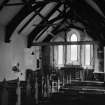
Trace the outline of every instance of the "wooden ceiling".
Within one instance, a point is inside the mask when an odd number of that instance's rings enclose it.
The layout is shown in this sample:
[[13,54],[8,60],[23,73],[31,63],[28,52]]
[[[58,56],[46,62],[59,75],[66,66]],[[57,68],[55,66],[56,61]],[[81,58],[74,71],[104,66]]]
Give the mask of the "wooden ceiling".
[[[61,31],[65,31],[69,28],[71,27],[79,29],[84,31],[85,30],[94,40],[99,41],[100,41],[102,45],[105,45],[105,4],[105,0],[19,0],[20,2],[11,3],[10,0],[2,0],[2,1],[0,4],[0,10],[1,10],[7,6],[13,6],[11,7],[22,5],[22,6],[18,13],[10,20],[6,26],[6,31],[5,42],[10,42],[10,39],[12,34],[15,29],[22,21],[26,17],[31,13],[34,11],[35,13],[21,28],[18,33],[21,33],[27,26],[30,22],[38,16],[41,18],[41,21],[36,25],[34,22],[35,28],[27,35],[28,47],[30,47],[35,39],[38,40],[38,38],[43,37],[41,36],[46,34],[44,33],[49,30],[50,27],[50,32],[48,32],[46,36],[43,41],[46,42],[50,41],[50,39],[54,37],[57,33]],[[73,24],[75,22],[79,22],[83,24],[84,26],[84,28],[78,27]],[[54,4],[50,11],[50,6],[47,5],[54,2]],[[46,8],[48,12],[47,14],[46,11],[43,9],[48,6],[49,9]],[[65,27],[60,27],[63,25],[61,24],[66,24]],[[44,12],[46,13],[45,17],[44,15]],[[56,15],[53,15],[54,14]]]

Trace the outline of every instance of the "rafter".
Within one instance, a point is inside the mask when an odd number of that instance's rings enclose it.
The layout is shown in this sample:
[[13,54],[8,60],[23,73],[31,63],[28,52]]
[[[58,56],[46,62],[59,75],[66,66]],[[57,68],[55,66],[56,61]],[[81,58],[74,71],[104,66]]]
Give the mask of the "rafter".
[[[63,24],[65,19],[64,19],[59,23],[61,24],[56,24],[58,25],[54,26],[54,28],[47,36],[43,41],[44,42],[49,42],[51,39],[52,38],[55,36],[56,36],[56,32],[61,25]],[[53,35],[52,36],[52,34],[53,34]]]
[[47,42],[49,43],[43,42],[36,42],[32,43],[32,46],[49,46],[62,45],[79,45],[90,44],[94,44],[96,42],[90,41],[80,41],[76,42]]
[[[6,27],[6,33],[5,38],[5,42],[10,42],[10,38],[12,34],[13,31],[22,20],[23,19],[27,16],[27,14],[31,13],[32,11],[37,9],[39,10],[37,11],[35,15],[32,16],[29,20],[30,21],[26,21],[28,22],[18,31],[19,35],[22,31],[29,23],[36,15],[37,13],[38,15],[39,11],[47,4],[40,5],[38,4],[32,7],[28,7],[26,4],[21,10],[12,20]],[[38,8],[39,8],[40,9],[38,9]]]
[[[64,11],[60,11],[60,14],[56,17],[52,19],[46,23],[45,22],[45,26],[46,28],[39,34],[37,39],[36,40],[47,30],[50,26],[55,27],[59,25],[59,24],[63,24],[61,22],[56,24],[55,22],[61,19],[63,20],[65,17],[65,15],[68,15],[64,12],[66,12],[65,9]],[[57,10],[58,12],[58,9]],[[54,23],[55,23],[55,24],[54,25]]]
[[45,0],[41,1],[33,0],[22,0],[22,2],[12,3],[7,3],[11,0],[4,0],[1,5],[1,7],[8,6],[12,6],[25,5],[29,5],[40,4],[40,5],[53,2],[60,3],[64,3],[68,5],[69,2],[70,4],[71,0]]
[[20,2],[18,3],[7,3],[3,6],[15,6],[26,5],[24,3]]
[[45,28],[43,30],[38,36],[36,40],[46,31],[49,27],[53,27],[53,28],[57,26],[58,24],[62,24],[60,23],[55,24],[57,23],[53,24],[55,21],[53,22],[54,21],[47,21],[49,22],[45,24]]
[[[30,12],[35,11],[35,15],[31,16],[33,17],[29,19],[23,27],[19,30],[19,34],[25,29],[30,22],[34,19],[36,15],[38,15],[42,18],[42,22],[41,22],[37,25],[36,25],[34,30],[29,34],[27,38],[28,38],[28,47],[30,47],[31,46],[33,41],[36,35],[37,37],[38,33],[40,37],[50,26],[51,26],[55,27],[52,32],[55,36],[58,32],[67,30],[67,28],[76,28],[80,30],[83,30],[79,27],[75,26],[71,24],[68,24],[68,26],[64,28],[60,29],[59,27],[61,26],[63,22],[70,18],[71,20],[75,20],[80,22],[84,25],[86,30],[90,35],[92,38],[99,41],[100,40],[103,42],[101,43],[105,43],[104,40],[100,34],[104,34],[105,33],[104,28],[105,30],[105,19],[96,11],[90,6],[88,4],[85,0],[40,0],[22,0],[22,2],[20,3],[8,3],[9,0],[3,0],[5,1],[1,4],[1,8],[3,8],[3,6],[15,6],[22,5],[26,6],[22,8],[26,10],[21,10],[23,11],[27,10],[28,11],[27,13],[23,12],[22,14],[20,13],[19,15],[15,16],[15,18],[7,25],[6,30],[6,34],[5,41],[8,42],[10,41],[11,34],[16,27],[21,21],[23,19],[27,16]],[[42,10],[44,6],[49,3],[53,3],[51,2],[56,2],[57,4],[48,15],[44,17],[44,16],[40,14],[41,8]],[[96,0],[91,0],[93,1],[98,5],[104,14],[105,16],[105,9],[104,5],[105,1],[103,0],[102,1]],[[51,20],[49,22],[48,20],[52,15],[55,11],[59,11],[60,15],[59,15]],[[58,20],[59,20],[62,19],[64,20],[59,24],[53,24]],[[62,11],[58,9],[63,3],[64,7],[64,10]],[[49,34],[46,38],[50,37],[51,38]],[[67,12],[67,9],[71,9],[69,10]],[[15,25],[10,25],[13,24],[14,24],[15,22]],[[39,7],[39,10],[35,10],[38,9]],[[17,18],[19,17],[22,19]],[[21,15],[23,17],[20,17]],[[30,2],[27,2],[28,1]]]
[[[9,2],[9,0],[5,0],[2,4],[2,6],[19,6],[19,5],[29,5],[32,6],[36,4],[38,4],[38,5],[43,5],[44,4],[50,3],[51,1],[47,1],[45,2],[44,0],[43,2],[37,1],[37,2],[34,0],[34,1],[33,0],[27,1],[27,0],[22,0],[22,2],[17,2],[17,3],[8,3]],[[52,2],[53,2],[53,1]]]
[[36,10],[37,8],[34,7],[35,11],[34,9],[35,13],[26,23],[27,24],[23,24],[25,25],[17,32],[20,34],[30,22],[34,19],[36,15],[40,15],[40,11],[42,10],[45,5],[43,5],[43,6],[39,8],[39,10]]
[[11,38],[13,32],[18,25],[27,15],[33,11],[33,9],[31,8],[26,7],[28,6],[24,6],[16,16],[7,24],[6,28],[5,41],[6,42],[10,42],[10,38]]
[[30,47],[35,37],[35,35],[36,35],[46,26],[42,25],[44,24],[48,21],[49,17],[56,11],[57,7],[58,9],[61,5],[61,3],[58,3],[52,10],[44,19],[33,31],[34,32],[30,32],[32,33],[28,35],[28,47]]
[[4,6],[4,5],[8,3],[10,0],[4,0],[0,5],[0,11]]
[[46,26],[40,33],[35,39],[35,40],[39,40],[38,39],[49,27],[50,26]]

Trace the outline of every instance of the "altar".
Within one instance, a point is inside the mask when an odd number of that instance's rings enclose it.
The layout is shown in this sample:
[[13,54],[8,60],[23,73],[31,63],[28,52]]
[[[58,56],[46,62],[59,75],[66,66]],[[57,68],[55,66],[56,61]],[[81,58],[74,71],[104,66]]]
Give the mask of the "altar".
[[61,71],[60,75],[61,74],[63,78],[63,81],[67,83],[71,83],[72,80],[76,80],[83,81],[84,80],[84,76],[83,69],[84,71],[83,67],[82,67],[79,65],[68,65],[70,66],[65,66],[60,68],[60,73]]

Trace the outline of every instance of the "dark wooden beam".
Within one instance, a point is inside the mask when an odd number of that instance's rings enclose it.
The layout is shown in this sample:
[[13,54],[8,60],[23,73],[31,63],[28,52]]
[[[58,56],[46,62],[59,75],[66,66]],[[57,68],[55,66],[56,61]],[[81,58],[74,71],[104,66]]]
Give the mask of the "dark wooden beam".
[[4,5],[10,1],[11,0],[3,0],[0,5],[0,11],[4,6]]
[[4,5],[2,6],[13,6],[26,5],[31,5],[32,6],[34,4],[39,4],[37,5],[41,4],[40,5],[52,2],[54,1],[49,1],[43,2],[45,1],[40,2],[42,1],[39,1],[35,2],[37,1],[32,1],[22,0],[22,2],[12,3],[8,3],[6,2],[10,0],[4,0],[6,1]]
[[93,0],[99,7],[102,11],[104,14],[105,16],[105,0]]
[[[38,7],[40,8],[36,11],[37,10],[33,10],[35,11],[35,14],[26,22],[27,23],[23,25],[23,27],[18,31],[19,35],[26,27],[35,17],[35,16],[39,15],[41,10],[42,10],[45,5],[41,6],[43,7]],[[37,8],[34,7],[34,9],[37,9]]]
[[19,3],[7,3],[3,6],[17,6],[24,5],[26,4],[21,2]]
[[41,32],[35,40],[38,40],[43,33],[50,27],[48,26],[46,26]]
[[44,29],[43,30],[40,34],[38,38],[36,39],[37,41],[39,37],[51,26],[54,27],[59,25],[57,24],[61,24],[63,23],[59,23],[55,24],[53,23],[59,20],[64,18],[65,14],[63,11],[61,12],[60,13],[57,17],[56,17],[53,19],[52,19],[45,24],[46,28]]
[[72,2],[68,0],[69,1],[65,0],[48,0],[38,1],[32,0],[26,1],[28,0],[22,0],[22,2],[13,3],[9,3],[8,4],[9,0],[4,0],[4,3],[3,1],[2,6],[14,6],[25,5],[29,5],[38,4],[42,4],[40,5],[47,3],[55,2],[60,3],[58,2],[62,3],[66,3],[64,4],[68,5],[68,3]]
[[[82,22],[85,27],[86,31],[91,38],[93,38],[93,40],[96,40],[102,43],[102,45],[105,44],[104,40],[100,37],[100,35],[102,31],[102,29],[105,29],[102,27],[105,27],[102,23],[105,23],[102,17],[95,11],[90,6],[89,8],[89,4],[88,6],[84,1],[80,0],[80,3],[78,3],[78,2],[73,5],[71,9],[72,12],[73,10],[74,15],[74,19],[77,19],[75,20]],[[85,11],[87,12],[84,12],[83,8],[85,8]]]
[[89,41],[80,41],[76,42],[46,42],[48,43],[44,42],[40,42],[32,43],[32,46],[50,46],[63,45],[80,45],[91,44],[95,44],[97,42]]
[[52,10],[43,20],[32,32],[28,35],[28,47],[31,47],[33,41],[36,35],[46,26],[45,23],[47,23],[49,18],[50,18],[50,17],[56,10],[58,8],[61,6],[61,3],[57,3],[57,4]]
[[56,35],[54,30],[57,30],[59,26],[61,26],[62,23],[63,25],[64,19],[60,22],[60,24],[55,25],[57,26],[53,26],[53,31],[50,32],[43,41],[44,42],[48,42]]
[[[39,8],[39,11],[36,12],[40,13],[39,12],[45,5],[46,4],[41,5],[37,4],[39,5],[36,5],[32,7],[33,6],[30,7],[26,5],[22,8],[18,14],[10,21],[6,27],[5,41],[6,42],[10,42],[10,38],[12,34],[12,33],[21,21],[29,14],[33,11],[35,10]],[[37,13],[30,19],[29,20],[18,32],[20,35],[20,33],[28,24],[36,15]],[[33,10],[33,9],[34,9],[34,10]]]
[[[57,33],[62,32],[60,31],[66,31],[67,29],[67,28],[66,26],[64,30],[64,27],[63,30],[61,28],[60,30],[60,25],[61,27],[64,23],[64,21],[65,23],[68,18],[70,19],[70,17],[66,17],[65,15],[66,15],[71,11],[69,11],[65,14],[64,12],[63,15],[64,15],[63,19],[60,24],[57,25],[57,27],[55,27],[55,29],[51,32],[56,35]],[[69,25],[71,24],[69,23],[68,23]]]
[[28,6],[24,6],[14,18],[7,24],[5,32],[6,32],[5,37],[5,42],[10,42],[10,38],[12,34],[15,29],[24,18],[34,10],[31,8],[26,7]]
[[[71,12],[69,11],[65,13],[65,9],[64,11],[59,11],[60,13],[61,14],[57,17],[51,20],[50,22],[53,22],[58,19],[62,19],[62,21],[58,24],[55,25],[53,31],[50,33],[54,33],[52,34],[56,35],[58,31],[60,26],[65,22],[67,18],[64,16],[68,14],[68,12]],[[57,8],[57,10],[58,10],[58,9]],[[64,31],[65,31],[65,30],[64,29]],[[49,38],[49,40],[50,40],[50,39]]]
[[[54,37],[50,34],[46,35],[48,36],[41,42],[48,42]],[[55,36],[55,35],[54,34],[54,36]]]
[[63,25],[64,19],[60,22],[60,24],[55,25],[57,26],[53,26],[53,31],[50,32],[43,41],[44,42],[48,42],[56,35],[55,32],[58,28],[60,26],[61,26],[62,23]]

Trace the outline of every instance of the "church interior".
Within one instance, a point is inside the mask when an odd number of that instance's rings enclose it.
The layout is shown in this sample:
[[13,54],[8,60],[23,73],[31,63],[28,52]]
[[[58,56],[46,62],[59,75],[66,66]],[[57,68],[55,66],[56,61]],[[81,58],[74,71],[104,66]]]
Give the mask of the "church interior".
[[0,105],[101,105],[105,104],[105,42],[105,0],[0,0]]

